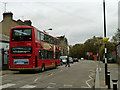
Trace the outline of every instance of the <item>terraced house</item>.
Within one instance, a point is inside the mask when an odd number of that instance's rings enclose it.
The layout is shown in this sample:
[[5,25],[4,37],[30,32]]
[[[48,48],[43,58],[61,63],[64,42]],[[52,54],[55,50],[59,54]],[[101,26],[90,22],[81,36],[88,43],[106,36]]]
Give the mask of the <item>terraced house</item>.
[[61,36],[56,38],[60,39],[59,40],[59,44],[61,52],[61,54],[60,52],[61,56],[67,56],[68,54],[68,42],[66,37],[65,36]]

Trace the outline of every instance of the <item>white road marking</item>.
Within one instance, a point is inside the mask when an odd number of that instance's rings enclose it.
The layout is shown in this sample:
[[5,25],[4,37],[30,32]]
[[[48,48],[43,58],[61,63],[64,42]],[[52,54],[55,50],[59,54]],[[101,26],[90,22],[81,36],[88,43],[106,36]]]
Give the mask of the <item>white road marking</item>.
[[52,76],[54,74],[52,73],[49,75],[47,76]]
[[51,84],[56,85],[56,83],[48,83]]
[[91,88],[91,87],[88,82],[92,80],[94,78],[90,77],[94,75],[93,73],[90,75],[89,76],[90,79],[86,81],[87,86],[90,88]]
[[90,88],[92,87],[87,83],[92,79],[90,79],[86,81],[87,86]]
[[30,85],[26,85],[19,88],[33,88],[37,86]]
[[1,88],[7,88],[15,85],[17,84],[5,84],[1,86],[0,87]]
[[72,87],[72,85],[68,85],[64,84],[65,87]]
[[37,78],[33,81],[35,82],[39,79]]
[[96,71],[100,70],[98,69],[97,67]]
[[55,88],[50,86],[49,86],[46,88]]
[[87,88],[89,87],[81,86],[81,88]]

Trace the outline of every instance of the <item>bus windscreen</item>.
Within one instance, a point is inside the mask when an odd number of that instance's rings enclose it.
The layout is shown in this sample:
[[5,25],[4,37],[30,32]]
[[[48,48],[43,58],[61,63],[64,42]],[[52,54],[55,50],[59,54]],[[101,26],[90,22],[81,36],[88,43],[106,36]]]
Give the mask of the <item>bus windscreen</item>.
[[32,30],[29,28],[23,28],[25,29],[21,28],[23,29],[16,29],[12,30],[11,41],[32,41]]

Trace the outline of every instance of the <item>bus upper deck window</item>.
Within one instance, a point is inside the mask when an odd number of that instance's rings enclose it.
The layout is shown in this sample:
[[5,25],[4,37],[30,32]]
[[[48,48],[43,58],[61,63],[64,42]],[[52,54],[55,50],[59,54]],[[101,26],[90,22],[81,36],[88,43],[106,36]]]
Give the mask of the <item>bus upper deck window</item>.
[[12,30],[11,41],[31,41],[32,39],[32,30],[29,28],[22,28],[18,29],[14,29]]

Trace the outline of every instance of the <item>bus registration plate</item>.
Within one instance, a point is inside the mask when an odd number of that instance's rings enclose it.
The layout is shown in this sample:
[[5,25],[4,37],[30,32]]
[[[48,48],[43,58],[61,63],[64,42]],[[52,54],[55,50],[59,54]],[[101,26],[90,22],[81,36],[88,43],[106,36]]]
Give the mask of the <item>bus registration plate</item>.
[[20,64],[29,64],[29,59],[14,59],[14,64],[17,64],[15,65]]

